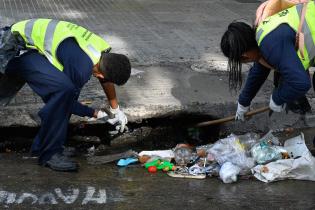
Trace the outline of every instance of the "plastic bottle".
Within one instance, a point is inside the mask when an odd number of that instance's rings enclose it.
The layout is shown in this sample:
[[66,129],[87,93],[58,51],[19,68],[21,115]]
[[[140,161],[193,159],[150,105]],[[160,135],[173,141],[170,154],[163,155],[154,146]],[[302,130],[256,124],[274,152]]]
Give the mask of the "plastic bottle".
[[193,153],[192,155],[192,150],[190,148],[184,147],[179,147],[174,150],[174,152],[175,158],[174,156],[175,162],[178,164],[176,165],[184,166],[188,164],[191,160]]

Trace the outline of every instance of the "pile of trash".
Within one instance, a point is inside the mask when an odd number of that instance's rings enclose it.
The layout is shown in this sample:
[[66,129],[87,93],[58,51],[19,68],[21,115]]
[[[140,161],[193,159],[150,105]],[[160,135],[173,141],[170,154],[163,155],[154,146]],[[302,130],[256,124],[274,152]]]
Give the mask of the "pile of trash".
[[144,151],[138,153],[132,152],[133,155],[119,160],[117,165],[124,166],[134,163],[139,162],[151,173],[155,173],[160,170],[166,172],[170,177],[186,178],[203,179],[207,177],[219,177],[225,183],[229,183],[236,182],[239,176],[252,176],[263,182],[270,182],[287,179],[294,179],[315,181],[315,159],[306,146],[303,133],[293,138],[286,140],[282,146],[278,138],[274,136],[272,130],[261,138],[256,133],[248,133],[244,135],[238,135],[232,134],[212,144],[205,145],[194,148],[186,144],[178,144],[175,148],[168,150]]

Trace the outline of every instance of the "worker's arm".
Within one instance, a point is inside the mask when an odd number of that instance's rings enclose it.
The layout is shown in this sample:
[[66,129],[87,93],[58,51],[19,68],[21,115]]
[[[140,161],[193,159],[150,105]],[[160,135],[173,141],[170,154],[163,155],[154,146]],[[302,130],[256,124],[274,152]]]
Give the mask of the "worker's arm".
[[[113,83],[107,82],[105,83],[101,83],[101,85],[107,97],[110,107],[115,110],[116,109],[118,108],[118,103],[116,95],[115,87]],[[81,103],[77,101],[76,102],[73,107],[73,114],[84,117],[84,116],[93,117],[97,118],[97,114],[98,110],[96,110]]]
[[112,109],[116,109],[118,106],[118,101],[116,95],[115,87],[113,83],[109,82],[104,82],[106,83],[101,83],[101,85],[107,97],[109,104]]
[[242,106],[247,107],[249,106],[252,100],[256,95],[259,90],[267,78],[270,72],[270,70],[259,63],[255,62],[253,66],[250,70],[247,77],[245,85],[240,95],[239,96],[239,101],[238,101]]
[[122,110],[119,107],[114,84],[110,82],[101,83],[101,84],[106,95],[110,106],[110,111],[113,115],[114,113],[115,118],[111,119],[110,118],[107,122],[111,123],[109,124],[117,125],[117,124],[119,125],[115,128],[121,132],[124,132],[125,130],[126,125],[128,121],[126,116]]
[[295,39],[296,41],[295,31],[286,24],[282,24],[275,30],[265,37],[261,45],[261,51],[266,60],[270,65],[274,66],[281,75],[281,81],[278,88],[275,88],[272,94],[272,98],[274,103],[279,106],[285,103],[292,102],[297,99],[305,95],[311,86],[311,82],[309,74],[305,70],[297,54],[295,46]]
[[[80,47],[74,38],[67,38],[60,44],[57,50],[57,56],[59,61],[63,66],[63,72],[69,79],[69,83],[73,84],[77,91],[77,97],[79,97],[79,94],[82,88],[87,82],[91,76],[91,69],[93,68],[93,64],[91,60],[88,56]],[[96,117],[94,109],[82,104],[76,100],[73,105],[72,110],[72,114],[74,114],[82,117],[86,116],[91,117]]]
[[96,111],[92,108],[85,105],[84,105],[78,101],[76,101],[73,107],[73,109],[72,114],[73,114],[83,117],[87,116],[88,117],[96,117],[97,113],[94,112]]

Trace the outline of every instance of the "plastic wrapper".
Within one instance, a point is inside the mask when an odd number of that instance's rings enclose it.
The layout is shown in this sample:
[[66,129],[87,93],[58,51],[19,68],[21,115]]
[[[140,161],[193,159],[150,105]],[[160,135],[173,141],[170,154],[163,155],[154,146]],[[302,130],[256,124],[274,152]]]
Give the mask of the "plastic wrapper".
[[218,163],[222,166],[224,163],[229,162],[239,167],[243,170],[248,170],[254,167],[254,160],[246,155],[245,147],[240,141],[237,135],[232,134],[225,139],[221,139],[216,142],[211,148],[207,150],[207,158],[208,160],[212,158]]
[[212,164],[206,166],[205,169],[207,175],[210,176],[219,176],[219,172],[221,167],[220,166],[220,165],[216,163],[212,163]]
[[264,141],[265,142],[266,142],[270,144],[279,146],[280,144],[280,142],[278,138],[274,136],[272,132],[274,131],[270,130],[269,132],[262,137],[259,141],[260,142]]
[[155,150],[153,151],[143,151],[139,153],[139,156],[145,156],[143,155],[150,156],[156,156],[160,157],[160,159],[166,160],[170,160],[174,158],[174,152],[171,150]]
[[247,133],[243,135],[238,135],[238,137],[240,142],[243,146],[248,155],[250,155],[250,149],[256,144],[260,141],[260,136],[258,134],[251,132],[249,133]]

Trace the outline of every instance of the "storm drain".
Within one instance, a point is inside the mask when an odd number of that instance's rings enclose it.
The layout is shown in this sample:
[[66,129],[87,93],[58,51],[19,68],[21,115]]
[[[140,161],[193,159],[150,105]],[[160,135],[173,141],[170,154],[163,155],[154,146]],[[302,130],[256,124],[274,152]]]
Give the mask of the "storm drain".
[[[68,137],[68,144],[77,146],[80,145],[84,145],[87,147],[93,145],[106,145],[114,147],[124,147],[129,146],[140,147],[144,147],[148,149],[160,149],[172,147],[179,143],[188,143],[194,145],[200,145],[215,141],[218,139],[220,131],[220,127],[217,125],[199,128],[193,127],[196,123],[212,120],[215,118],[208,115],[184,114],[179,114],[179,115],[148,119],[144,120],[140,123],[128,123],[128,131],[122,134],[112,134],[114,127],[107,124],[72,124],[69,126]],[[7,152],[11,150],[18,151],[28,151],[36,134],[40,128],[36,127],[2,127],[0,130],[1,135],[0,140],[0,152]]]

